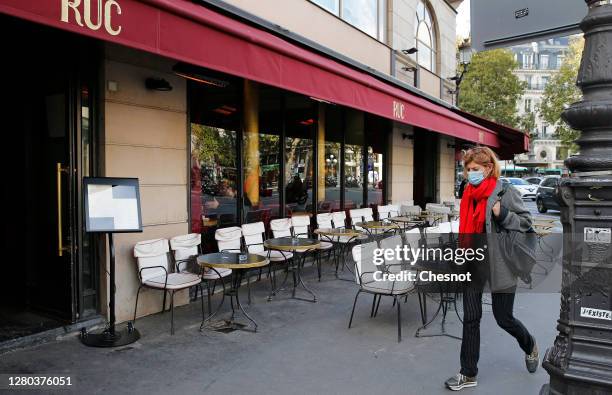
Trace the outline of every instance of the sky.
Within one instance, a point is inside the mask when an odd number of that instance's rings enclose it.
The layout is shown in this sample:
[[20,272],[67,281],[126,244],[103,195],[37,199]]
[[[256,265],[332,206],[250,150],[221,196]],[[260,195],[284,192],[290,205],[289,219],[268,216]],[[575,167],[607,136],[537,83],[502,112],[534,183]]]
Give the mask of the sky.
[[457,24],[457,37],[464,38],[469,37],[470,33],[470,0],[464,0],[462,4],[458,7]]

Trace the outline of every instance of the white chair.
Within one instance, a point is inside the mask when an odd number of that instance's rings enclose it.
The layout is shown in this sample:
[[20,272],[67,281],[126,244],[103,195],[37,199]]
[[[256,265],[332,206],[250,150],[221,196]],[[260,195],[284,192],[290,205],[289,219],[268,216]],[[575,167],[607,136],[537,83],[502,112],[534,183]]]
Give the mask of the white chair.
[[[310,217],[306,215],[293,215],[291,218],[291,223],[292,233],[294,237],[303,238],[308,238],[310,235]],[[321,252],[324,250],[328,250],[332,249],[333,245],[331,242],[325,241],[320,241],[320,246],[316,252],[316,259],[318,278],[319,282],[321,279]]]
[[417,205],[401,205],[400,208],[400,214],[403,215],[407,216],[420,215],[421,211],[422,211],[421,207]]
[[292,237],[291,228],[292,224],[290,218],[281,218],[279,219],[275,219],[270,221],[270,227],[272,231],[274,238],[285,237]]
[[[154,239],[138,242],[134,247],[134,256],[137,261],[140,284],[137,292],[133,323],[136,319],[139,294],[143,287],[160,290],[164,292],[162,311],[165,311],[166,297],[167,293],[170,293],[171,328],[171,334],[174,335],[174,293],[184,289],[188,289],[193,286],[201,286],[202,279],[199,275],[191,273],[180,273],[172,272],[172,266],[169,256],[168,239]],[[204,317],[203,297],[202,299],[202,313]]]
[[459,221],[451,221],[451,229],[452,233],[457,234],[459,233]]
[[[401,273],[404,261],[395,259],[390,260],[386,260],[381,264],[377,265],[374,261],[374,250],[378,248],[377,242],[371,242],[352,247],[352,253],[355,264],[356,281],[359,288],[355,297],[348,327],[351,328],[353,318],[357,299],[362,292],[368,293],[374,295],[372,306],[371,317],[375,316],[378,305],[382,296],[388,296],[393,297],[394,303],[397,307],[398,327],[398,342],[401,342],[401,304],[399,298],[406,295],[414,289],[414,283],[409,281],[393,281],[382,279],[375,280],[375,272],[394,274]],[[397,235],[381,240],[381,248],[394,248],[398,245],[402,245],[402,241],[401,236]]]
[[[349,211],[352,226],[356,230],[364,233],[356,238],[361,241],[367,240],[369,232],[364,228],[356,224],[362,222],[373,221],[373,214],[371,209],[365,209],[353,209]],[[371,233],[377,233],[372,231]]]
[[[269,260],[270,264],[268,268],[268,274],[271,278],[271,286],[272,294],[274,293],[275,281],[275,277],[273,272],[274,268],[273,267],[274,263],[288,263],[293,257],[293,253],[288,251],[268,250],[264,247],[264,242],[266,238],[265,226],[262,221],[253,223],[245,224],[241,226],[244,243],[248,253],[260,255],[265,257]],[[260,268],[259,278],[261,278],[261,270]]]
[[382,205],[378,206],[378,216],[379,220],[382,220],[395,217],[399,215],[399,205],[390,204],[388,205]]
[[448,217],[451,215],[452,211],[450,207],[432,204],[427,208],[428,214],[429,212],[428,219],[429,223],[433,225],[442,222],[448,222],[450,218]]
[[[210,282],[213,281],[213,288],[216,284],[216,281],[231,275],[232,270],[221,268],[213,270],[209,269],[201,270],[196,261],[197,256],[201,253],[201,235],[196,233],[177,236],[170,239],[170,246],[173,252],[175,267],[177,272],[186,273],[192,273],[196,272],[201,273],[202,281],[206,281],[207,288],[208,308],[209,316],[211,313],[211,293]],[[193,300],[197,300],[197,289]],[[187,267],[180,267],[183,265]]]
[[220,228],[215,231],[215,239],[217,242],[219,252],[229,252],[240,253],[242,250],[241,240],[242,236],[241,228],[233,226],[235,227]]

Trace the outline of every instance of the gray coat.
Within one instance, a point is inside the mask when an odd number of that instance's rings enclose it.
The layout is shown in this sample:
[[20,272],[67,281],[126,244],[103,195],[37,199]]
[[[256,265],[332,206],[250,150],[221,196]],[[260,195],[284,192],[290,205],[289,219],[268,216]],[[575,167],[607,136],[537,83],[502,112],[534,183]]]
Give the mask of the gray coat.
[[532,227],[532,219],[531,214],[524,206],[520,192],[510,184],[501,198],[501,209],[499,217],[495,218],[492,212],[492,207],[499,198],[498,195],[503,188],[502,181],[498,180],[496,185],[487,202],[486,219],[486,231],[489,248],[489,279],[491,291],[499,291],[517,286],[517,278],[510,270],[498,250],[497,245],[497,232],[503,229],[515,231],[526,232]]

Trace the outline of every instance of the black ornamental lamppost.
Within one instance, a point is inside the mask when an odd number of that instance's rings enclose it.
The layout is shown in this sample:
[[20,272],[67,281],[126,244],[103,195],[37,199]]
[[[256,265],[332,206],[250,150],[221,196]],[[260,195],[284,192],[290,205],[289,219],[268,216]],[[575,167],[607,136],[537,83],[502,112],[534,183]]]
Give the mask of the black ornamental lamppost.
[[542,388],[541,394],[612,394],[612,246],[611,242],[612,214],[612,0],[585,0],[590,10],[580,25],[585,34],[585,45],[577,82],[583,93],[583,100],[573,104],[563,112],[563,119],[573,128],[582,131],[581,136],[577,141],[580,153],[567,159],[564,164],[572,171],[572,176],[563,179],[557,192],[563,203],[561,218],[563,226],[563,266],[560,316],[557,328],[559,332],[552,347],[548,349],[544,357],[543,366],[550,375],[550,383]]

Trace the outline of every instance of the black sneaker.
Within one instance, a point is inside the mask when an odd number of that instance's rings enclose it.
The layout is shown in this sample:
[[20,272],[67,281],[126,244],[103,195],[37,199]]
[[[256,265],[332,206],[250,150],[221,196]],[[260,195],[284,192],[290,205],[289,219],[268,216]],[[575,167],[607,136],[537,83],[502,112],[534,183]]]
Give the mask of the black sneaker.
[[450,378],[445,382],[445,386],[449,389],[454,391],[458,391],[464,388],[473,387],[477,386],[477,382],[476,377],[469,377],[459,373],[457,375]]
[[537,345],[534,343],[533,351],[529,354],[525,354],[525,361],[527,370],[531,373],[535,373],[538,367],[539,363],[539,353]]

